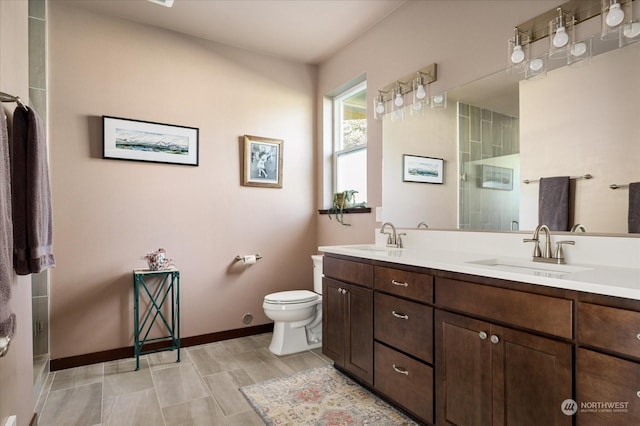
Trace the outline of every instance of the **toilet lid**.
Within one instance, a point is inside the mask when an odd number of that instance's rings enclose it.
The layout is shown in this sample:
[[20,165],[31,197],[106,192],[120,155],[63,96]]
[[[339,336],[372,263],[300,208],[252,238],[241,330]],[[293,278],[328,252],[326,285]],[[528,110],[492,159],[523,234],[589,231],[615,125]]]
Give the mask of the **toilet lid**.
[[318,294],[311,291],[305,290],[294,290],[288,291],[278,292],[266,295],[264,299],[269,303],[286,304],[301,303],[316,300],[319,296]]

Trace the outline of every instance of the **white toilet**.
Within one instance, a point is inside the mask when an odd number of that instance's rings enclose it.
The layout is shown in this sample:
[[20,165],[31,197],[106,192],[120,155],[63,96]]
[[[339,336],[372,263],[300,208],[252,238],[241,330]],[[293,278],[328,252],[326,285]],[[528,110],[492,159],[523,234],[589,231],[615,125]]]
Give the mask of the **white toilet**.
[[313,269],[314,291],[302,290],[285,291],[269,294],[264,297],[263,306],[266,316],[274,321],[273,335],[269,350],[276,355],[284,355],[321,347],[322,339],[322,255],[312,255]]

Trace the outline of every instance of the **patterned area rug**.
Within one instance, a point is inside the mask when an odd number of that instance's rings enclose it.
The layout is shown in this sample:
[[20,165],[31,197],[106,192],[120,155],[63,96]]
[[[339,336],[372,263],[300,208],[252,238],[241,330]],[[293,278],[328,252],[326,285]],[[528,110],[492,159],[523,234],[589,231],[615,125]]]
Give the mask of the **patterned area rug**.
[[300,372],[290,377],[280,378],[239,388],[267,425],[306,425],[329,426],[373,425],[377,426],[396,425],[418,425],[415,422],[372,394],[356,383],[330,366]]

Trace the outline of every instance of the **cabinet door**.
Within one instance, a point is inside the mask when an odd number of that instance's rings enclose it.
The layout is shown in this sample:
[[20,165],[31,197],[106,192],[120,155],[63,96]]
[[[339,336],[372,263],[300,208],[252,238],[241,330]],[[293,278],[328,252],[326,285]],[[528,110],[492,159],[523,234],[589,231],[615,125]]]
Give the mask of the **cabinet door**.
[[489,341],[490,324],[461,316],[436,310],[435,318],[436,376],[436,425],[490,425],[492,420],[491,409],[491,345]]
[[323,312],[322,327],[323,339],[322,350],[323,354],[332,359],[339,367],[344,367],[345,341],[346,343],[345,332],[346,323],[345,314],[344,295],[342,294],[345,284],[325,277],[323,280]]
[[605,425],[640,425],[640,364],[615,357],[580,348],[577,353],[576,402],[578,403],[577,422],[578,426]]
[[373,290],[347,284],[342,286],[346,291],[345,297],[346,309],[347,313],[346,317],[347,325],[345,330],[346,336],[346,342],[344,368],[368,384],[373,385]]
[[492,325],[489,340],[491,344],[492,379],[493,393],[493,424],[500,425],[539,426],[572,425],[572,418],[562,413],[561,405],[564,400],[572,398],[572,349],[570,344],[533,335],[529,333]]

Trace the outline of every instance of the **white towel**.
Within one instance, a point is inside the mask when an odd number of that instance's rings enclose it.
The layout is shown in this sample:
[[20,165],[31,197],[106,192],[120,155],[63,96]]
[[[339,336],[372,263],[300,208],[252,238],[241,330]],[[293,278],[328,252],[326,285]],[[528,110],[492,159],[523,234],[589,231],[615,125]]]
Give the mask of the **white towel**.
[[12,265],[13,239],[11,203],[10,165],[9,156],[9,143],[6,116],[3,108],[0,105],[0,338],[5,337],[12,338],[15,332],[15,327],[16,319],[10,308],[11,288],[13,277]]

